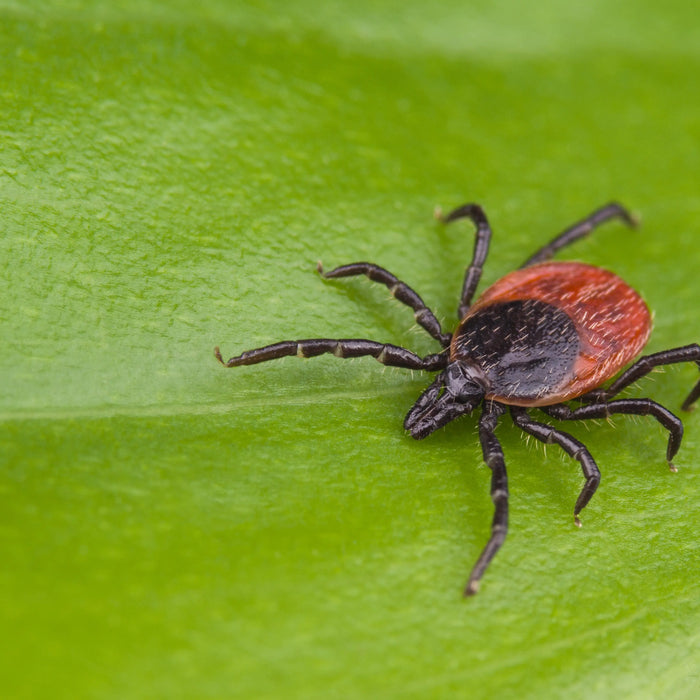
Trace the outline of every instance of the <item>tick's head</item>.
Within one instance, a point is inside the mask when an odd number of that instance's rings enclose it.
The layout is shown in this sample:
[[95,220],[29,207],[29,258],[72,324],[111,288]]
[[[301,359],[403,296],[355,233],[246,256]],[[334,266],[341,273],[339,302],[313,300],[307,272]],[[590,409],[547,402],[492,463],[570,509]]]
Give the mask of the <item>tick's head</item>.
[[479,370],[460,361],[450,363],[444,371],[439,374],[435,380],[419,398],[405,418],[404,427],[416,439],[422,439],[461,415],[472,412],[483,400],[485,393],[485,382]]

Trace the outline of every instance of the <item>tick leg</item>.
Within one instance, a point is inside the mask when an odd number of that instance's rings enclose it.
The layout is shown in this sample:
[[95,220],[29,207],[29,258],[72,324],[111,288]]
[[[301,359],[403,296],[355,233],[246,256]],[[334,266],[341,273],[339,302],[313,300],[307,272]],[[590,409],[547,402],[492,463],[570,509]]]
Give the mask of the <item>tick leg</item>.
[[[684,362],[695,362],[700,369],[700,344],[691,344],[686,346],[667,350],[644,356],[639,359],[616,379],[609,387],[595,390],[583,396],[583,400],[593,402],[604,401],[613,397],[630,385],[649,373],[656,367],[666,365]],[[700,397],[700,382],[699,380],[682,404],[682,410],[690,410],[692,406]]]
[[675,467],[671,461],[679,449],[683,435],[683,425],[680,419],[663,406],[649,399],[625,399],[606,402],[588,404],[574,409],[564,404],[542,407],[541,410],[547,414],[560,420],[580,420],[600,418],[608,418],[613,414],[652,415],[669,433],[666,457],[670,470],[676,471]]
[[465,597],[478,593],[480,582],[488,566],[502,545],[507,535],[508,523],[508,484],[503,449],[494,432],[497,426],[498,420],[505,410],[502,405],[494,402],[487,402],[482,413],[479,424],[479,436],[484,460],[492,472],[490,495],[495,507],[490,538],[473,568],[464,592]]
[[581,523],[578,515],[588,503],[598,488],[601,476],[596,463],[585,445],[566,432],[557,429],[547,424],[533,420],[523,408],[511,407],[511,413],[514,423],[524,431],[546,444],[556,443],[571,457],[579,462],[586,481],[577,499],[574,510],[575,524],[580,527]]
[[396,299],[413,309],[415,321],[444,347],[449,346],[452,335],[443,333],[439,322],[435,315],[425,304],[421,298],[414,290],[385,269],[374,264],[365,262],[358,262],[338,267],[328,272],[324,272],[320,263],[317,268],[324,279],[331,279],[361,275],[365,275],[371,280],[385,285]]
[[329,353],[341,358],[352,358],[364,356],[371,356],[384,365],[418,370],[433,371],[444,369],[447,363],[447,352],[429,355],[423,358],[404,348],[398,346],[360,339],[306,339],[308,340],[285,341],[247,351],[226,361],[222,357],[218,347],[214,350],[215,357],[227,367],[255,364],[288,356],[307,358]]
[[487,219],[483,210],[479,205],[471,203],[459,207],[440,219],[445,224],[463,218],[469,218],[477,228],[472,260],[465,274],[458,312],[458,319],[462,319],[468,309],[481,277],[482,271],[488,252],[490,240],[492,233]]
[[565,230],[545,246],[540,249],[527,260],[521,267],[522,268],[548,260],[559,250],[588,235],[594,228],[611,219],[620,218],[630,226],[636,226],[637,220],[620,204],[612,202],[596,210],[585,218]]

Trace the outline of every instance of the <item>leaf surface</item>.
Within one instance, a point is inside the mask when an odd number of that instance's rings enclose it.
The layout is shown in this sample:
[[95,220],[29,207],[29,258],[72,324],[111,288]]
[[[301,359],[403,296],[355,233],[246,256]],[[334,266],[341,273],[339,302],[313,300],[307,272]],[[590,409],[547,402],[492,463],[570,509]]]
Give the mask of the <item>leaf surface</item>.
[[[510,471],[510,535],[474,599],[461,600],[461,588],[487,537],[492,510],[473,417],[462,420],[419,444],[402,432],[402,418],[430,378],[381,367],[369,359],[344,362],[328,357],[225,370],[212,357],[217,343],[226,356],[277,340],[310,337],[366,337],[432,353],[435,344],[413,325],[411,313],[365,279],[320,282],[314,268],[371,259],[414,286],[449,329],[453,327],[458,290],[473,244],[466,222],[443,228],[432,220],[432,209],[476,200],[486,208],[495,232],[482,286],[511,270],[564,227],[614,197],[643,215],[637,232],[612,223],[562,256],[610,267],[641,291],[656,315],[650,351],[698,340],[700,57],[695,9],[681,2],[560,3],[456,2],[257,3],[0,1],[0,260],[0,463],[0,572],[3,686],[8,697],[222,698],[365,697],[694,697],[699,641],[700,421],[689,414],[676,475],[663,462],[666,435],[651,419],[616,418],[615,424],[566,425],[589,446],[604,472],[601,487],[575,530],[571,511],[582,480],[578,467],[553,448],[527,443],[506,418],[499,430]],[[686,365],[646,379],[628,395],[652,397],[676,411],[698,373]]]

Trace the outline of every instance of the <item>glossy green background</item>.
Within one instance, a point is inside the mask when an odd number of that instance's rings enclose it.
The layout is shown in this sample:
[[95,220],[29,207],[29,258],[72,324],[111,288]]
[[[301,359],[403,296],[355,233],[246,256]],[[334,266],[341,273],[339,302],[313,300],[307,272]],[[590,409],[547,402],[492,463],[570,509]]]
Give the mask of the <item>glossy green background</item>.
[[[483,282],[493,282],[566,225],[614,196],[643,215],[643,226],[635,233],[613,223],[571,251],[570,256],[611,267],[640,289],[657,315],[651,350],[698,341],[700,46],[696,8],[685,2],[444,2],[288,2],[0,1],[0,330],[0,575],[3,695],[16,698],[554,697],[693,697],[700,681],[700,549],[700,420],[690,416],[675,475],[664,466],[664,432],[651,420],[620,418],[614,424],[566,426],[588,444],[603,470],[603,483],[576,531],[571,516],[581,471],[556,449],[526,443],[507,418],[500,429],[511,480],[511,535],[474,600],[459,597],[468,572],[487,537],[492,505],[473,420],[466,419],[418,444],[402,433],[402,417],[429,379],[362,360],[346,363],[330,357],[224,371],[211,355],[217,343],[226,355],[287,337],[371,337],[430,353],[434,348],[405,309],[364,279],[324,285],[313,271],[319,257],[329,266],[361,259],[375,260],[410,282],[449,325],[473,236],[467,223],[443,230],[432,219],[432,209],[478,200],[489,213],[496,234]],[[649,378],[630,395],[648,395],[676,410],[698,373],[686,366]]]

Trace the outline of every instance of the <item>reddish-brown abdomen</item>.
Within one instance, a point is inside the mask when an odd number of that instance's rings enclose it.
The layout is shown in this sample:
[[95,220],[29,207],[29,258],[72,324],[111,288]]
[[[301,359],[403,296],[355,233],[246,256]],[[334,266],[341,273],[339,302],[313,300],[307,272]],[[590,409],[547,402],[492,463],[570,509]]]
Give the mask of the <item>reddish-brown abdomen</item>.
[[[647,342],[651,329],[651,318],[648,308],[636,291],[611,272],[597,267],[575,262],[546,262],[510,273],[486,290],[470,309],[460,326],[480,311],[495,304],[517,301],[536,300],[552,306],[564,312],[573,322],[578,338],[578,352],[572,364],[570,376],[556,387],[550,387],[546,394],[533,399],[521,399],[495,394],[486,396],[512,404],[531,406],[552,404],[578,396],[603,384],[638,354]],[[459,328],[454,337],[451,350],[451,360],[459,359]]]

